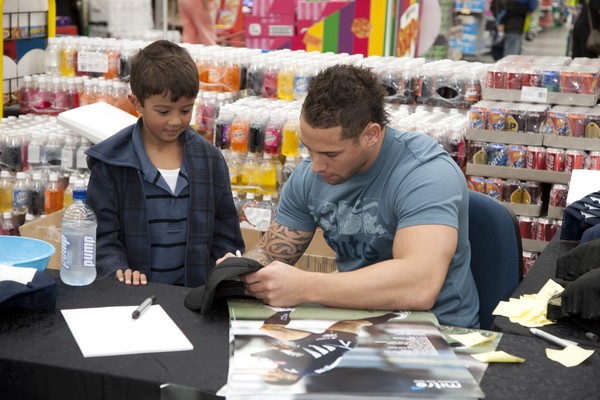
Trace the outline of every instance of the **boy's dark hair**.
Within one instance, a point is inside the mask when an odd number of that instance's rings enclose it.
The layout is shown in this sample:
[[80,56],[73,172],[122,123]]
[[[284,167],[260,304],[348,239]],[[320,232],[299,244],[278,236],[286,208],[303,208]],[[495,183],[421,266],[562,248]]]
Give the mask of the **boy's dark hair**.
[[309,126],[323,129],[341,126],[342,130],[342,139],[356,139],[368,123],[373,122],[377,123],[383,127],[389,122],[389,115],[386,110],[384,101],[385,90],[369,68],[341,64],[331,66],[325,69],[312,79],[309,85],[308,92],[302,107],[302,117]]
[[199,89],[199,74],[195,63],[187,50],[175,43],[165,40],[158,40],[150,44],[136,53],[132,60],[131,69],[130,86],[132,92],[143,106],[145,100],[151,96],[168,93],[171,101],[175,102],[183,97],[192,99],[196,97]]

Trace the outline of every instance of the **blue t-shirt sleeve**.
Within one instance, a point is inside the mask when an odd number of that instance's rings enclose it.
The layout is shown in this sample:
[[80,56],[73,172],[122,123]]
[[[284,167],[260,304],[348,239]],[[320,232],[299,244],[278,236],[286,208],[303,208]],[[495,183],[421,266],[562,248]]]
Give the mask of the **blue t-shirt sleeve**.
[[430,224],[447,225],[458,229],[460,208],[466,187],[466,182],[462,173],[451,159],[439,157],[420,165],[406,175],[402,184],[397,187],[394,206],[398,217],[397,229],[418,225]]
[[317,225],[313,216],[310,212],[308,204],[308,189],[311,184],[311,179],[307,176],[310,171],[310,164],[307,160],[303,160],[298,166],[284,185],[282,189],[275,220],[280,224],[287,227],[307,232],[311,232],[316,230]]

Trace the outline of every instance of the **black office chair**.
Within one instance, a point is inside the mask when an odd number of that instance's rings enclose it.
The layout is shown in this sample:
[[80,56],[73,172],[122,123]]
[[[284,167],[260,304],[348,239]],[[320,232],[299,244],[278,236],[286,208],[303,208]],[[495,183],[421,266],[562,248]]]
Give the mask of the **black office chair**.
[[500,301],[507,301],[523,277],[522,252],[522,245],[518,221],[513,211],[504,204],[484,194],[469,190],[469,238],[471,246],[471,268],[476,284],[479,296],[480,305],[479,318],[481,329],[492,329],[494,317],[492,313]]

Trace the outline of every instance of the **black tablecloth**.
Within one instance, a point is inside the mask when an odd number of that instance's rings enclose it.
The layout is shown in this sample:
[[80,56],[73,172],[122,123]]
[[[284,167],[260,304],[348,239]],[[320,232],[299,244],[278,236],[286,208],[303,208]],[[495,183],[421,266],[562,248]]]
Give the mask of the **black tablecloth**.
[[[46,271],[55,278],[60,289],[56,311],[0,310],[0,399],[70,399],[84,400],[107,399],[113,400],[124,399],[161,400],[160,384],[172,383],[213,394],[226,383],[229,357],[228,317],[223,311],[205,317],[183,307],[183,301],[190,289],[153,283],[143,287],[128,287],[109,277],[98,278],[92,285],[85,287],[69,287],[60,282],[57,271]],[[90,358],[83,357],[59,309],[108,306],[137,305],[152,294],[192,343],[195,348],[191,351]],[[580,366],[568,368],[548,359],[544,352],[546,347],[555,347],[538,338],[506,333],[500,342],[499,349],[527,359],[523,364],[490,364],[481,382],[486,399],[559,398],[596,399],[600,390],[600,362],[596,353]],[[203,398],[196,394],[185,399]]]
[[[171,383],[203,389],[213,393],[226,383],[228,364],[228,321],[226,313],[219,313],[204,317],[183,307],[184,298],[191,289],[159,284],[135,287],[118,283],[112,276],[99,278],[91,285],[83,287],[70,287],[63,284],[58,277],[58,271],[45,271],[55,278],[59,288],[56,311],[0,310],[0,399],[160,399],[160,384]],[[84,358],[59,309],[112,306],[137,305],[152,294],[157,295],[157,300],[195,347],[190,351],[105,357]],[[136,340],[124,336],[123,340]]]
[[[558,233],[540,255],[535,263],[511,296],[513,298],[519,298],[521,295],[538,293],[543,286],[551,279],[560,283],[555,277],[556,271],[556,259],[563,254],[576,246],[579,242],[560,240]],[[585,335],[586,331],[575,324],[567,320],[560,320],[556,324],[545,326],[542,329],[559,337],[567,338],[585,346],[600,348],[600,341],[589,341]],[[510,322],[508,318],[499,316],[494,321],[495,327],[502,332],[511,333],[521,335],[531,335],[528,328]]]

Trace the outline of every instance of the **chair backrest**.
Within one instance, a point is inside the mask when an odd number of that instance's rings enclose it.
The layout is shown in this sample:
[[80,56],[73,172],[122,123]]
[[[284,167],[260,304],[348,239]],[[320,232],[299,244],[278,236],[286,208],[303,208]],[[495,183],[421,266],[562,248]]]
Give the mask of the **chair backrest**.
[[523,277],[522,254],[522,246],[518,221],[513,211],[504,204],[482,193],[469,191],[469,238],[471,246],[471,270],[475,280],[479,296],[480,304],[479,318],[481,329],[492,329],[494,317],[492,313],[500,301],[507,301]]

